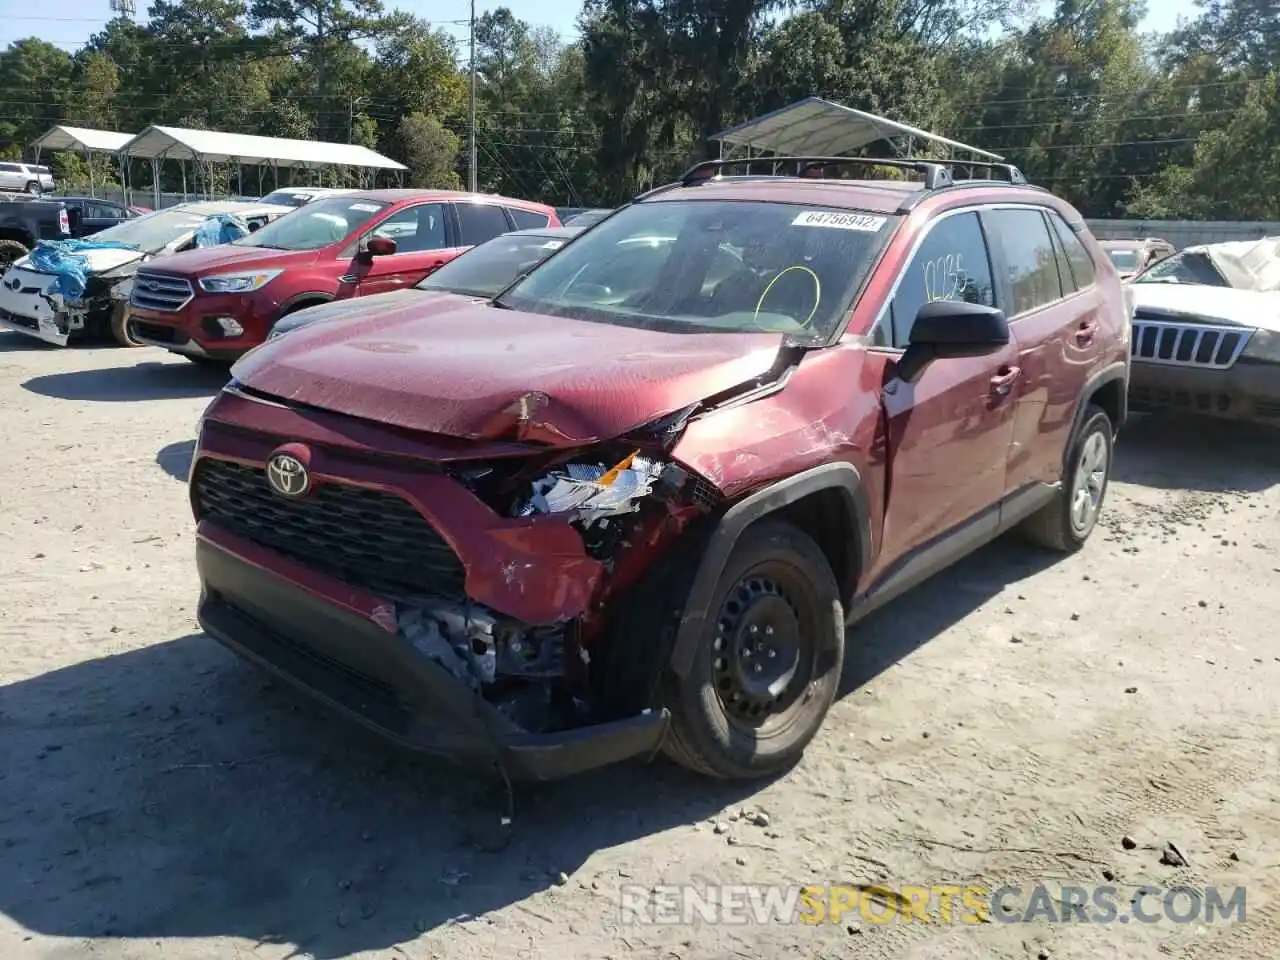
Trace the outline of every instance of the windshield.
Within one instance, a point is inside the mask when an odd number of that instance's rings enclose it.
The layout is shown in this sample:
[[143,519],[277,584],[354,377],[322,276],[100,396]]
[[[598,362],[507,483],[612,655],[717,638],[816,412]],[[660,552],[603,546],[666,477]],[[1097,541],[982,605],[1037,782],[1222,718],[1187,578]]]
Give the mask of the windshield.
[[285,206],[298,207],[305,205],[312,197],[312,195],[296,193],[289,190],[280,190],[270,193],[261,199],[264,204],[276,204]]
[[497,237],[475,247],[447,263],[418,284],[417,289],[443,291],[464,295],[490,298],[509,285],[521,272],[526,272],[555,250],[564,245],[566,239],[537,235],[510,234]]
[[807,343],[825,341],[843,318],[855,291],[893,225],[893,218],[854,211],[755,201],[688,201],[637,203],[618,212],[541,265],[495,301],[498,306],[589,321],[675,332],[780,332]]
[[273,248],[291,251],[317,250],[342,241],[380,212],[386,209],[387,204],[347,197],[332,197],[307,204],[284,216],[247,237],[234,241],[235,245]]
[[1107,253],[1116,268],[1122,271],[1136,269],[1139,263],[1139,258],[1136,251],[1129,249],[1109,249]]
[[1179,283],[1218,286],[1229,286],[1226,280],[1219,272],[1206,254],[1184,251],[1173,255],[1156,263],[1133,280],[1137,283]]
[[158,251],[186,235],[193,233],[206,219],[207,215],[174,208],[143,215],[94,233],[91,239],[118,242],[132,246],[139,250],[149,252]]

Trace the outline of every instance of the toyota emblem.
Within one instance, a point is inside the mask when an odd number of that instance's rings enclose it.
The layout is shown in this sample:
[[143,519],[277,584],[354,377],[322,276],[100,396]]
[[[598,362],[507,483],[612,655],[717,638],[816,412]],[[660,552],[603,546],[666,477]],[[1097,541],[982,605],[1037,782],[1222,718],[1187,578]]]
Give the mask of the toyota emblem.
[[5,283],[6,287],[11,290],[18,290],[21,284],[21,280],[17,277],[13,277],[6,280]]
[[269,485],[278,495],[289,498],[298,498],[304,496],[310,488],[310,477],[305,466],[298,458],[286,453],[276,453],[267,463],[266,474]]
[[159,289],[160,285],[158,281],[149,279],[141,282],[139,285],[145,289],[151,291],[155,291]]

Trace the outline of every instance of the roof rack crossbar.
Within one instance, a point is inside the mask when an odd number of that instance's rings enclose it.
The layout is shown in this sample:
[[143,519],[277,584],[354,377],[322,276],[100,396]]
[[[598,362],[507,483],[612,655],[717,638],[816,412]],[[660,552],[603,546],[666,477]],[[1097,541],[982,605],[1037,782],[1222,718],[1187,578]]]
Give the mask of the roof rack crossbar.
[[[748,158],[709,160],[698,163],[685,171],[680,180],[682,185],[690,186],[711,180],[720,175],[726,167],[746,167],[749,176],[751,166],[770,165],[773,169],[771,176],[824,177],[828,169],[837,166],[849,166],[893,168],[921,173],[926,191],[951,185],[953,179],[946,163],[933,160],[911,158],[891,159],[814,156],[779,156]],[[781,174],[776,172],[779,165],[795,165],[794,173]]]
[[1009,183],[1019,185],[1027,185],[1027,180],[1019,168],[1012,164],[1002,162],[982,161],[974,161],[963,159],[955,159],[946,162],[946,166],[969,168],[971,173],[973,169],[983,169],[992,173],[999,172],[1005,174]]

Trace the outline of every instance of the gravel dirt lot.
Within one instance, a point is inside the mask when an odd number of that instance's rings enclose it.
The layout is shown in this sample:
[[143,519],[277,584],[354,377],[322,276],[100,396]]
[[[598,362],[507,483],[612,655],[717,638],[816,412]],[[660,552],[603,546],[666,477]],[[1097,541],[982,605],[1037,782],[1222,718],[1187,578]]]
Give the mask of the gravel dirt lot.
[[[844,691],[802,766],[780,781],[748,788],[705,782],[665,763],[625,765],[567,783],[518,790],[513,842],[493,853],[501,804],[491,787],[398,752],[265,680],[201,634],[192,616],[197,589],[185,478],[197,416],[221,382],[206,371],[151,349],[53,349],[0,333],[0,803],[0,957],[15,958],[654,958],[814,956],[876,958],[1268,958],[1280,957],[1280,632],[1280,448],[1273,433],[1136,418],[1122,437],[1104,525],[1084,552],[1065,560],[1001,540],[852,630]],[[1100,884],[1111,875],[1122,892],[1142,884],[1248,886],[1244,924],[885,924],[632,926],[619,923],[620,885],[681,883]],[[1160,862],[1171,841],[1188,865]]]

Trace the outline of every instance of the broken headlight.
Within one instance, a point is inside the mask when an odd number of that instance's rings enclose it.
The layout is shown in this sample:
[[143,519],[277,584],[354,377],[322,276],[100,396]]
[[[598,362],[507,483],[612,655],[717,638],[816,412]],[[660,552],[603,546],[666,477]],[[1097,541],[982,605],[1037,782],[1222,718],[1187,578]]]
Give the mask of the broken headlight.
[[[518,504],[514,515],[523,517],[545,514],[569,515],[589,526],[596,520],[635,512],[643,498],[650,495],[661,480],[683,480],[683,471],[673,465],[660,463],[635,451],[611,466],[606,463],[569,462],[552,468],[532,482],[530,495]],[[679,471],[680,477],[673,476],[672,471]]]

